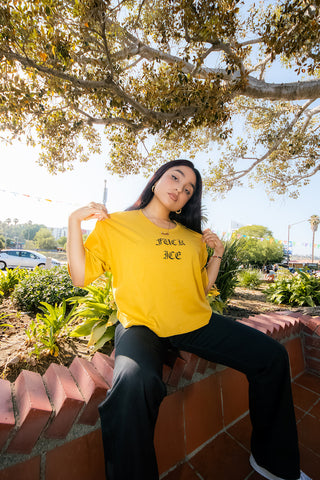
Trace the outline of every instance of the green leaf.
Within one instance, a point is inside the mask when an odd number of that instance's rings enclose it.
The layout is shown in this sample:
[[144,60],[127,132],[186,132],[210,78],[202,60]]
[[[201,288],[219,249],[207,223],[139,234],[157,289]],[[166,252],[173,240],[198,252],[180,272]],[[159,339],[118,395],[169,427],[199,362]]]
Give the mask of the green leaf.
[[118,319],[117,315],[117,311],[113,311],[115,312],[111,312],[113,313],[109,316],[108,323],[112,323],[113,324],[117,323]]
[[82,324],[76,327],[70,334],[71,337],[76,337],[87,336],[91,334],[92,329],[99,319],[97,318],[92,319],[94,320],[89,320]]
[[103,325],[98,325],[93,328],[91,333],[90,338],[88,342],[88,347],[90,347],[98,342],[99,339],[106,333],[106,329],[107,329],[105,322]]
[[315,304],[311,296],[309,295],[308,295],[305,300],[306,300],[307,304],[311,307],[314,307],[315,305]]
[[98,341],[94,346],[93,351],[96,351],[102,348],[106,342],[110,341],[113,337],[114,339],[115,326],[112,326],[108,328],[106,332]]

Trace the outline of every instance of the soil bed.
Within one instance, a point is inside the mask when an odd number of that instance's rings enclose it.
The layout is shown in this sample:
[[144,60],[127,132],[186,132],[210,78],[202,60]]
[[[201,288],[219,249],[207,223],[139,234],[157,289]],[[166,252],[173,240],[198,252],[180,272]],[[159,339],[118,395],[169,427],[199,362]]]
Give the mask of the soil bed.
[[264,283],[258,289],[252,289],[240,287],[236,287],[233,297],[229,300],[227,309],[224,314],[236,318],[247,317],[265,312],[284,310],[290,310],[291,307],[284,305],[277,305],[267,301],[264,291],[269,285],[268,283]]
[[[0,327],[0,378],[4,378],[14,382],[22,369],[29,370],[44,374],[51,363],[56,363],[68,366],[72,363],[73,359],[77,356],[88,358],[92,357],[92,351],[87,348],[87,339],[82,339],[67,337],[60,340],[59,347],[59,353],[57,357],[49,355],[43,355],[39,357],[29,354],[31,347],[27,336],[25,332],[30,322],[35,316],[19,311],[15,308],[10,299],[5,299],[0,306],[0,324],[9,323],[13,327]],[[259,313],[284,309],[288,310],[288,306],[281,306],[272,304],[266,301],[266,297],[264,293],[265,285],[263,285],[258,289],[253,290],[245,288],[237,287],[233,296],[228,303],[228,307],[225,314],[234,318],[248,317]],[[104,347],[103,352],[109,354],[113,348],[111,343]],[[8,314],[7,318],[1,318],[1,314]]]

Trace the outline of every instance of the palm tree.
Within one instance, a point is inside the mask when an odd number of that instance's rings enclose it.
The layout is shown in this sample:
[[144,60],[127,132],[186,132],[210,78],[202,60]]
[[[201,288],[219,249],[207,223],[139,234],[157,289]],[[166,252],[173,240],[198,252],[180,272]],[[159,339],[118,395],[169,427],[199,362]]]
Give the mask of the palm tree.
[[312,215],[308,221],[309,221],[313,233],[312,238],[312,264],[314,261],[314,248],[315,232],[317,231],[319,223],[320,223],[320,217],[317,215]]

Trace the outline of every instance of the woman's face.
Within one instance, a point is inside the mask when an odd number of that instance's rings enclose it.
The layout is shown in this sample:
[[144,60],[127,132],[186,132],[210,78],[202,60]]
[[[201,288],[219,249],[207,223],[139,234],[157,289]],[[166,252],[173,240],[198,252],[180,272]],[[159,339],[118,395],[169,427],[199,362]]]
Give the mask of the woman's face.
[[196,176],[193,170],[189,167],[182,165],[178,165],[168,169],[162,176],[155,185],[154,194],[157,199],[167,208],[171,211],[176,211],[183,208],[184,206],[190,199],[194,193],[196,188]]

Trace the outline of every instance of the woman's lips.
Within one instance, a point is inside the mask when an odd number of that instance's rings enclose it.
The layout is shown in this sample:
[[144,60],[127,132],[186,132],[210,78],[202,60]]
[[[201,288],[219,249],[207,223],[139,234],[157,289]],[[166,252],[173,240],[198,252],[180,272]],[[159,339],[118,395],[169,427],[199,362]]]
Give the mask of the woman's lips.
[[170,193],[168,194],[170,198],[174,201],[177,201],[178,197],[176,194]]

